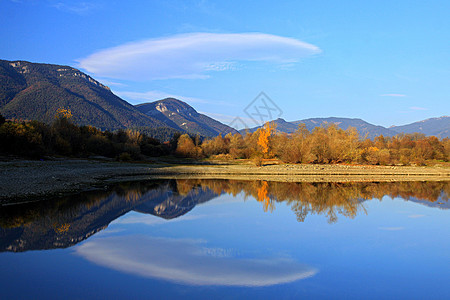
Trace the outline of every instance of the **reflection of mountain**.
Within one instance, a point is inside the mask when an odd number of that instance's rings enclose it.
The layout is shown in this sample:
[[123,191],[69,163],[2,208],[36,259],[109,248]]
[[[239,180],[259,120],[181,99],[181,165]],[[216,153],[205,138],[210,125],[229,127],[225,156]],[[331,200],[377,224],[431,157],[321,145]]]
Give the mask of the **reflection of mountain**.
[[86,193],[75,196],[53,201],[45,201],[23,205],[4,207],[0,208],[0,251],[9,251],[18,252],[30,250],[65,248],[76,244],[107,227],[109,223],[130,211],[136,208],[139,212],[148,213],[168,219],[183,215],[193,208],[199,201],[204,202],[217,196],[209,190],[195,189],[184,196],[178,193],[176,181],[158,181],[149,183],[127,186],[120,186],[111,192],[104,192]]
[[448,196],[450,192],[450,182],[410,182],[310,183],[251,181],[187,179],[189,180],[161,180],[117,186],[112,192],[91,192],[57,200],[9,206],[0,208],[0,251],[12,251],[17,252],[30,250],[64,248],[74,245],[107,227],[109,223],[132,210],[153,215],[167,219],[173,219],[185,214],[191,210],[198,204],[206,202],[223,193],[235,195],[242,193],[253,198],[262,203],[264,211],[273,210],[277,202],[285,202],[297,216],[298,221],[303,222],[309,214],[325,215],[329,222],[336,222],[339,215],[351,218],[364,211],[363,201],[373,199],[381,199],[385,196],[407,200],[431,207],[443,209],[449,209]]
[[429,207],[433,208],[446,209],[450,209],[450,201],[441,199],[433,202],[434,201],[429,201],[420,199],[416,199],[413,197],[407,200],[409,201],[423,205]]
[[158,216],[167,219],[171,219],[176,218],[185,214],[194,208],[198,204],[206,202],[218,196],[209,189],[204,190],[200,187],[193,187],[187,194],[181,194],[173,189],[166,189],[157,195],[151,195],[151,198],[146,195],[144,195],[150,199],[135,207],[134,211]]

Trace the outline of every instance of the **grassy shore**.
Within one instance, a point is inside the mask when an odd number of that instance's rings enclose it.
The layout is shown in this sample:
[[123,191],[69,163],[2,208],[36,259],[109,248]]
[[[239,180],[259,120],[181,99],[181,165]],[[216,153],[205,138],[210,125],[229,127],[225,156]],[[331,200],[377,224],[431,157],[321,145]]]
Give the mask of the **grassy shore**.
[[283,164],[273,161],[266,161],[263,166],[257,167],[250,161],[235,161],[231,162],[217,161],[206,161],[199,163],[184,161],[161,160],[152,162],[128,163],[78,159],[59,159],[61,160],[40,161],[22,160],[0,161],[0,202],[4,204],[36,199],[46,196],[54,196],[78,192],[93,189],[106,188],[110,185],[118,182],[164,178],[193,178],[216,179],[257,180],[296,182],[329,182],[370,181],[439,181],[450,180],[450,165],[444,164],[431,167],[393,166],[330,165],[305,165]]

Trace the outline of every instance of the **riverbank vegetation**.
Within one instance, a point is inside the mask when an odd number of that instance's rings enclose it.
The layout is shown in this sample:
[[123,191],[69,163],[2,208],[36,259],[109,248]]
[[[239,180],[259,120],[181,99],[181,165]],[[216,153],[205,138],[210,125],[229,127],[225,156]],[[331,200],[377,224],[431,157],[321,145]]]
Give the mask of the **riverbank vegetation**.
[[373,139],[361,138],[355,128],[343,130],[332,124],[326,127],[317,127],[310,133],[302,123],[296,132],[290,135],[286,134],[277,134],[273,124],[266,123],[264,127],[253,133],[218,136],[205,141],[200,145],[196,145],[187,135],[181,136],[183,148],[177,147],[177,154],[193,158],[210,157],[236,159],[253,159],[257,165],[261,165],[263,159],[278,159],[286,163],[313,163],[322,164],[339,163],[381,165],[425,165],[437,162],[448,162],[450,158],[450,138],[440,139],[433,136],[428,137],[422,134],[402,134],[392,137],[385,137],[381,135]]
[[76,157],[101,156],[123,160],[136,160],[141,159],[143,155],[148,156],[157,156],[169,154],[172,148],[176,148],[176,142],[171,144],[163,145],[156,139],[150,137],[135,130],[118,130],[114,132],[107,131],[103,131],[91,126],[80,126],[74,125],[71,121],[71,112],[68,110],[59,110],[54,122],[50,125],[36,121],[28,121],[30,122],[12,120],[7,121],[0,116],[0,153],[4,155],[14,155],[32,158],[40,158],[55,155],[59,156]]
[[0,115],[0,154],[37,158],[55,155],[73,157],[103,156],[120,160],[139,160],[149,157],[171,155],[183,158],[198,159],[216,158],[229,160],[240,159],[252,159],[259,167],[265,160],[274,159],[287,163],[305,163],[328,164],[340,163],[378,165],[427,165],[439,162],[448,162],[450,158],[450,138],[441,139],[421,134],[402,134],[392,137],[377,136],[373,139],[361,138],[353,127],[343,131],[334,124],[324,127],[317,127],[310,133],[302,123],[294,134],[277,134],[275,126],[270,123],[252,133],[220,135],[209,139],[202,139],[198,136],[194,137],[184,134],[174,134],[169,141],[162,142],[138,130],[103,131],[91,126],[76,126],[71,121],[71,112],[61,108],[51,125],[36,121],[27,122],[14,120],[7,121]]

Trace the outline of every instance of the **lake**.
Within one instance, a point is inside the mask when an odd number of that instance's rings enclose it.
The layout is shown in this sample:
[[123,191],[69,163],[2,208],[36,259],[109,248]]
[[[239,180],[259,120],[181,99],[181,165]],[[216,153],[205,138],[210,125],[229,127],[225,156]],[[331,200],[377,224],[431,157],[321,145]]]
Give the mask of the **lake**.
[[294,298],[387,299],[450,299],[450,255],[450,182],[407,182],[293,183],[259,181],[207,180],[185,179],[125,183],[112,187],[61,198],[0,208],[0,286],[2,299],[116,299],[184,298],[207,299],[290,299]]

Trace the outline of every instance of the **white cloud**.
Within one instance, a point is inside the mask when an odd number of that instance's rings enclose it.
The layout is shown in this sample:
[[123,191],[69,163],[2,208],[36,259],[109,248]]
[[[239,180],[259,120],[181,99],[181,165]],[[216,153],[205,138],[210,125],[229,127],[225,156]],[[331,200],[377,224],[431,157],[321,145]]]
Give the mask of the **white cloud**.
[[379,96],[388,97],[406,97],[406,95],[404,94],[397,94],[394,93],[390,94],[383,94]]
[[416,111],[420,111],[429,110],[426,108],[420,107],[415,106],[411,107],[408,109]]
[[151,91],[143,92],[121,91],[114,91],[115,94],[129,101],[134,104],[142,103],[147,102],[151,102],[167,98],[174,98],[190,103],[209,103],[210,101],[204,99],[192,97],[187,97],[160,91],[153,90]]
[[94,9],[97,8],[97,5],[89,2],[75,2],[71,1],[70,3],[60,2],[57,3],[52,5],[54,7],[59,10],[66,12],[75,13],[75,14],[84,15],[90,12]]
[[115,224],[142,224],[151,226],[153,225],[157,225],[171,223],[188,221],[200,219],[208,216],[204,215],[187,215],[181,216],[175,219],[168,220],[158,217],[150,215],[145,214],[147,215],[138,214],[140,215],[136,215],[126,216],[116,221]]
[[97,76],[120,79],[137,80],[146,80],[180,78],[208,78],[208,73],[234,69],[237,62],[262,61],[280,64],[294,63],[305,57],[322,52],[318,47],[296,39],[261,33],[239,33],[235,34],[205,33],[191,33],[161,38],[151,39],[126,44],[96,52],[85,58],[79,60],[79,67]]
[[406,229],[403,227],[380,227],[377,229],[381,230],[388,231],[400,231]]
[[421,218],[426,216],[422,214],[412,214],[414,215],[410,215],[407,217],[412,218]]
[[117,236],[92,239],[75,248],[77,254],[94,263],[117,270],[146,277],[162,279],[179,283],[193,285],[249,286],[268,286],[278,284],[287,283],[313,276],[319,271],[311,267],[301,264],[294,260],[281,257],[271,257],[262,259],[252,258],[237,258],[230,256],[234,251],[227,249],[205,247],[205,241],[184,239],[157,238],[144,236]]

